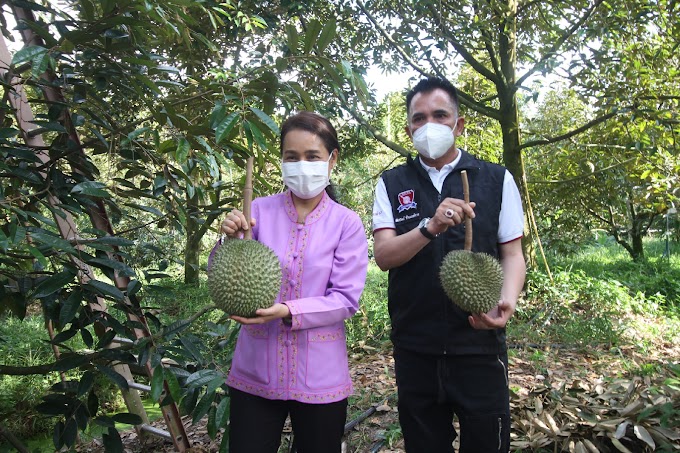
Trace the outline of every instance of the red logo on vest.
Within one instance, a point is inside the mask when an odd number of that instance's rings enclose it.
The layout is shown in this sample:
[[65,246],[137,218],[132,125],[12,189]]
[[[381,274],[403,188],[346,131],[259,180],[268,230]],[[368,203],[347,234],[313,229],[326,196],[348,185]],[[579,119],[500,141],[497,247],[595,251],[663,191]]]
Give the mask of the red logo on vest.
[[399,203],[398,212],[402,212],[409,209],[413,209],[417,208],[417,204],[414,200],[414,190],[410,189],[402,192],[398,194]]

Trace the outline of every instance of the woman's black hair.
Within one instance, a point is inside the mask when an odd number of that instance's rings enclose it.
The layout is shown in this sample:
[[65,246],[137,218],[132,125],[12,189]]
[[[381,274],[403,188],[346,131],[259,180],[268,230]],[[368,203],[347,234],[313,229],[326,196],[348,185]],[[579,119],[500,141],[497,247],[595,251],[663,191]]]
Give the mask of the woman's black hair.
[[[288,132],[295,130],[301,130],[309,132],[319,137],[322,141],[327,150],[331,153],[335,150],[340,151],[340,147],[336,130],[328,119],[318,113],[307,111],[301,111],[286,119],[281,127],[280,134],[280,152],[283,153],[283,141]],[[325,188],[327,194],[332,200],[337,202],[337,197],[332,183]]]

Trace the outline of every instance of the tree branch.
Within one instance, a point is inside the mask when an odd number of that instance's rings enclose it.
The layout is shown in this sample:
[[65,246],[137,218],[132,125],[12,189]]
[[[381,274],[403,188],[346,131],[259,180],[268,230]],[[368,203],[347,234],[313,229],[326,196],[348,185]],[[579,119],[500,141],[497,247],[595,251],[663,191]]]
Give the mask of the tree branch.
[[532,67],[516,81],[516,86],[520,86],[532,75],[543,67],[546,62],[554,56],[554,55],[569,38],[588,20],[593,13],[605,0],[596,0],[594,4],[589,9],[585,11],[581,18],[577,21],[560,36],[550,49],[549,48],[533,67]]
[[[433,33],[448,41],[465,61],[476,71],[481,75],[492,82],[494,85],[498,85],[499,80],[496,74],[489,70],[481,63],[457,40],[451,35],[444,35],[438,32],[444,28],[443,23],[440,22],[441,26]],[[436,17],[437,13],[432,4],[427,4],[431,14]]]
[[520,145],[519,149],[521,150],[527,148],[554,143],[570,138],[583,132],[619,114],[616,112],[611,112],[600,117],[594,119],[578,128],[561,135],[554,137],[543,139],[526,142]]
[[411,67],[417,72],[426,78],[430,75],[419,66],[397,42],[393,40],[385,30],[380,25],[377,20],[366,8],[361,0],[357,0],[357,4],[364,14],[384,38]]
[[569,183],[577,181],[582,180],[586,177],[594,176],[598,174],[606,172],[612,169],[626,164],[633,161],[637,160],[640,156],[635,156],[637,157],[630,158],[626,160],[592,172],[584,175],[580,175],[567,179],[561,180],[527,181],[528,184],[558,184]]

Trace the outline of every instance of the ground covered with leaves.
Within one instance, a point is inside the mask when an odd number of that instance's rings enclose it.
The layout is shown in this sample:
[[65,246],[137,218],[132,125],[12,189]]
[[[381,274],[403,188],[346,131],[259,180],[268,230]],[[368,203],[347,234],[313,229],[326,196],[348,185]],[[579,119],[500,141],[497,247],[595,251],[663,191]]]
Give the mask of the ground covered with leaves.
[[[512,451],[629,452],[680,451],[680,346],[670,343],[658,345],[653,352],[639,350],[633,347],[601,348],[569,348],[556,346],[543,348],[515,345],[510,350],[510,374],[512,417]],[[354,424],[345,437],[345,453],[404,453],[403,442],[399,428],[392,355],[388,349],[365,348],[351,353],[351,369],[356,390],[351,402],[348,422]],[[186,417],[185,425],[194,452],[217,452],[221,438],[210,439],[204,421],[194,425]],[[152,438],[142,445],[133,430],[121,433],[125,449],[129,452],[173,452],[172,444]],[[288,427],[283,434],[281,452],[289,452],[290,433]],[[96,442],[82,447],[81,451],[104,451]],[[160,419],[155,424],[162,428]]]

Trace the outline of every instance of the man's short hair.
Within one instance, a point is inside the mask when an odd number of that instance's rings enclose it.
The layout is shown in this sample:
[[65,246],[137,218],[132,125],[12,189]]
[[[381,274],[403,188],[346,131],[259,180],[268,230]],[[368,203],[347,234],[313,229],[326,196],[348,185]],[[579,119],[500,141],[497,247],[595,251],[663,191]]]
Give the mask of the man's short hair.
[[459,106],[459,103],[457,90],[447,79],[432,76],[425,79],[421,79],[406,95],[406,105],[407,117],[410,111],[410,104],[414,96],[418,93],[427,93],[437,89],[441,89],[448,93],[457,110]]

